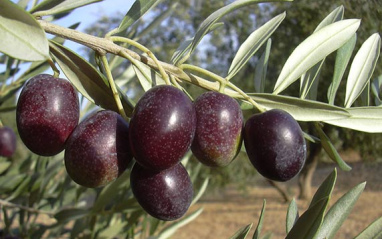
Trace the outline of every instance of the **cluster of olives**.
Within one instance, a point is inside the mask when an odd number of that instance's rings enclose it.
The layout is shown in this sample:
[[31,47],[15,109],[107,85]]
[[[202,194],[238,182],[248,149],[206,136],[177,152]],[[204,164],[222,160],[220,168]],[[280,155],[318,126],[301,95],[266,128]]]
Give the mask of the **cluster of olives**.
[[187,171],[181,163],[183,156],[191,149],[195,157],[202,163],[211,167],[221,167],[230,164],[239,153],[243,141],[250,160],[259,173],[272,180],[283,181],[289,180],[299,172],[304,164],[306,155],[306,146],[300,126],[287,112],[280,110],[270,110],[264,113],[256,114],[249,118],[245,124],[242,112],[237,101],[226,95],[216,92],[207,92],[199,96],[194,102],[180,89],[167,85],[155,86],[144,94],[136,105],[129,124],[119,114],[108,110],[99,111],[87,117],[79,125],[79,103],[77,93],[68,81],[43,74],[33,78],[24,86],[19,98],[16,114],[17,124],[21,139],[32,152],[45,156],[55,155],[65,149],[65,164],[68,175],[77,183],[86,187],[101,187],[111,182],[127,169],[133,158],[137,161],[131,169],[130,181],[133,194],[144,210],[154,217],[163,220],[174,220],[183,216],[190,206],[193,196],[193,186]]

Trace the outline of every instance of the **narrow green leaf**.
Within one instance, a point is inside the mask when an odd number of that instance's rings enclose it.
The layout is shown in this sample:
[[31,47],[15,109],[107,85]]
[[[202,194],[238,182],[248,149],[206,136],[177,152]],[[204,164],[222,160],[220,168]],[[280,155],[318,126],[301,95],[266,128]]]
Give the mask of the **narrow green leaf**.
[[[177,49],[172,56],[171,61],[174,65],[179,65],[186,61],[189,57],[191,53],[191,46],[193,42],[194,38],[193,38],[183,41]],[[212,25],[209,30],[206,34],[215,30],[220,27],[224,25],[224,23],[218,22]]]
[[329,104],[334,104],[335,97],[339,86],[344,74],[349,62],[356,43],[357,37],[355,33],[351,39],[341,47],[338,49],[335,62],[333,78],[328,90],[328,98]]
[[268,64],[268,63],[272,41],[271,39],[268,39],[265,49],[261,56],[256,64],[255,71],[254,82],[255,92],[260,93],[264,93],[265,89],[265,83]]
[[241,228],[236,232],[234,232],[236,233],[229,238],[230,239],[245,239],[249,233],[250,229],[251,229],[253,224],[248,224],[248,225]]
[[138,61],[134,60],[133,61],[133,68],[140,83],[145,92],[146,91],[153,87],[153,86],[166,84],[164,80],[160,74],[159,74],[151,68],[144,64]]
[[344,15],[344,7],[341,5],[335,9],[329,14],[325,17],[323,21],[321,21],[319,25],[316,27],[315,32],[321,29],[326,26],[338,21],[342,20]]
[[157,239],[164,239],[168,238],[172,235],[181,227],[187,224],[195,219],[202,213],[203,209],[204,208],[201,208],[197,210],[183,218],[176,222],[171,224],[162,230],[159,234]]
[[[325,57],[324,59],[317,63],[305,73],[303,75],[301,78],[300,85],[300,97],[304,99],[305,98],[307,98],[314,100],[316,99],[318,82],[318,77],[319,73],[321,70],[324,60],[325,62]],[[343,19],[344,9],[342,5],[331,12],[316,28],[314,32],[318,31],[324,27],[333,23],[339,21]],[[317,86],[312,88],[313,84],[315,86]],[[308,93],[310,93],[309,97],[308,98]]]
[[125,30],[139,19],[152,8],[160,2],[161,1],[153,0],[136,0],[123,19],[120,24],[116,33],[117,33],[121,32]]
[[326,215],[318,233],[315,236],[316,239],[327,238],[327,239],[334,238],[335,234],[339,229],[350,213],[359,197],[365,188],[366,182],[364,182],[350,190],[339,199],[329,210]]
[[300,83],[300,98],[304,99],[307,98],[312,100],[316,100],[317,95],[318,77],[325,59],[316,64],[305,73],[302,75]]
[[31,10],[35,15],[42,16],[58,14],[70,11],[77,8],[97,2],[103,1],[101,0],[80,0],[82,1],[74,0],[45,0],[37,5],[32,9]]
[[360,95],[361,102],[362,106],[366,107],[370,106],[370,98],[371,88],[371,84],[369,80],[366,84],[365,88],[362,91]]
[[358,97],[367,84],[373,73],[380,53],[381,39],[378,33],[376,33],[371,36],[364,42],[354,58],[348,76],[346,88],[345,107],[350,107]]
[[204,193],[207,188],[209,182],[209,178],[207,177],[203,182],[201,187],[199,189],[198,193],[197,193],[192,201],[191,205],[195,204],[201,197]]
[[323,148],[330,158],[339,166],[341,170],[348,171],[352,170],[351,169],[351,167],[347,164],[346,163],[339,154],[332,143],[331,142],[329,138],[324,132],[321,127],[317,124],[315,124],[317,130],[319,134],[321,142],[321,144]]
[[310,203],[309,208],[315,205],[316,203],[324,198],[330,198],[336,182],[337,176],[337,170],[335,167],[331,174],[329,174],[326,178],[321,184],[317,190]]
[[378,239],[382,238],[382,217],[380,217],[372,223],[353,239]]
[[252,239],[259,239],[260,237],[261,232],[263,223],[263,219],[265,214],[266,202],[266,201],[264,198],[263,203],[263,204],[260,216],[258,222],[257,226]]
[[114,238],[123,230],[126,225],[126,223],[122,222],[114,222],[104,230],[99,233],[97,237],[97,238],[102,239],[107,239]]
[[[239,0],[232,2],[232,3],[221,8],[214,12],[210,15],[203,21],[199,27],[191,44],[190,49],[188,53],[188,56],[194,51],[196,47],[205,35],[209,32],[211,27],[224,16],[229,13],[239,8],[240,8],[256,3],[268,2],[281,1],[279,0],[270,0],[266,1],[256,0]],[[185,61],[188,57],[184,60],[184,57],[181,63]]]
[[286,15],[285,11],[284,13],[278,15],[270,20],[252,33],[250,35],[241,45],[238,50],[234,58],[228,71],[228,75],[227,75],[226,79],[229,80],[239,72],[240,70],[258,50],[262,46],[278,27],[284,19]]
[[310,36],[299,45],[296,48],[289,57],[282,70],[278,78],[274,88],[274,94],[278,94],[299,78],[301,75],[332,52],[336,50],[348,41],[354,34],[357,30],[360,24],[360,20],[354,19],[345,20],[339,21],[324,27]]
[[296,202],[294,198],[293,198],[289,205],[287,212],[286,221],[286,233],[288,234],[297,221],[299,217],[298,207]]
[[122,175],[121,175],[113,182],[104,187],[98,196],[94,203],[92,208],[92,212],[96,212],[100,211],[104,208],[106,204],[112,201],[116,196],[116,195],[122,191],[126,191],[126,188],[129,184],[129,179],[130,175],[127,169]]
[[20,185],[20,184],[27,175],[25,174],[15,174],[17,175],[9,174],[7,172],[7,175],[0,177],[0,193],[11,191],[13,191],[17,188],[16,187]]
[[382,133],[382,107],[369,107],[356,107],[348,108],[347,110],[351,117],[341,119],[329,120],[324,120],[324,122],[332,125],[370,133]]
[[20,184],[12,193],[6,200],[9,201],[16,198],[24,193],[28,192],[30,190],[28,190],[31,183],[32,177],[32,176],[27,175],[29,176],[24,177],[23,181]]
[[75,208],[65,208],[54,214],[54,218],[60,223],[66,222],[72,220],[78,219],[86,216],[89,215],[89,210],[85,209]]
[[3,161],[5,162],[0,162],[0,174],[1,174],[7,170],[11,164],[11,162],[9,161]]
[[[84,96],[90,101],[106,109],[109,109],[118,112],[118,109],[113,96],[112,92],[106,79],[102,74],[89,63],[81,57],[69,49],[52,41],[50,45],[52,54],[63,72],[81,94]],[[119,90],[120,97],[125,111],[128,116],[131,115],[133,108],[132,104],[127,98],[125,94]]]
[[322,223],[327,205],[329,200],[327,197],[322,199],[302,214],[290,231],[285,239],[303,239],[312,238],[317,232]]
[[272,232],[268,232],[260,239],[271,239],[273,235],[273,233]]
[[0,51],[14,58],[26,61],[43,61],[49,59],[49,47],[45,32],[44,31],[39,24],[33,17],[33,16],[17,5],[8,0],[0,0],[0,36],[1,42],[0,47]]
[[286,111],[292,115],[296,120],[301,121],[321,121],[333,119],[341,119],[349,117],[349,113],[345,110],[339,107],[334,106],[326,104],[321,102],[301,99],[293,97],[269,94],[254,93],[256,94],[249,94],[256,102],[268,110],[273,108],[282,109]]
[[381,99],[380,94],[382,83],[382,75],[380,75],[373,80],[371,84],[371,90],[374,96],[375,105],[378,106],[382,103]]

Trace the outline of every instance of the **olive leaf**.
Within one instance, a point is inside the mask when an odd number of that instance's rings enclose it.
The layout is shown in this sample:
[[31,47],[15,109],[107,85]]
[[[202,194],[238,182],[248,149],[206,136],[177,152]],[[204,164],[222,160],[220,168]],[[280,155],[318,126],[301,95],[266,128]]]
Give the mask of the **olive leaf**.
[[300,239],[313,238],[322,223],[329,198],[325,197],[317,202],[311,207],[305,211],[297,221],[288,234],[286,239]]
[[299,217],[298,208],[297,204],[294,198],[293,198],[288,207],[286,219],[286,233],[288,234],[292,228],[295,224]]
[[0,0],[0,36],[1,42],[0,47],[0,51],[14,58],[26,61],[43,61],[49,59],[49,47],[45,32],[34,18],[33,16],[17,5],[8,0]]
[[115,33],[119,33],[125,30],[139,19],[152,8],[160,2],[161,1],[153,0],[136,0],[125,16],[122,20],[120,24]]
[[382,217],[380,217],[372,223],[353,239],[366,239],[375,238],[373,239],[381,238],[382,236]]
[[263,204],[260,216],[258,222],[257,226],[252,239],[260,239],[260,235],[262,228],[264,215],[265,215],[266,202],[265,198],[263,201]]
[[[308,98],[314,100],[316,99],[317,95],[318,80],[318,76],[321,70],[323,64],[325,60],[325,58],[319,62],[317,63],[306,72],[302,75],[300,83],[300,98]],[[342,5],[331,12],[316,28],[314,32],[316,32],[328,25],[343,19],[344,11],[344,9]]]
[[30,10],[30,11],[36,15],[41,16],[52,15],[67,12],[69,11],[83,6],[102,1],[103,0],[80,0],[82,1],[74,0],[45,0],[40,3]]
[[254,31],[241,45],[238,50],[234,58],[228,71],[228,75],[227,75],[226,79],[229,80],[239,72],[240,70],[258,50],[267,40],[271,36],[281,23],[284,19],[286,15],[285,11],[284,13],[278,15],[270,20],[262,26]]
[[[109,109],[118,112],[118,109],[111,90],[105,76],[85,60],[72,51],[65,47],[52,41],[51,42],[50,47],[54,58],[66,76],[81,94],[85,96],[88,100],[106,109]],[[126,95],[118,89],[121,100],[125,111],[128,116],[131,115],[133,108],[133,103],[128,100]]]
[[202,213],[203,209],[204,208],[201,208],[197,210],[179,220],[171,224],[163,229],[156,238],[157,239],[163,239],[168,238],[172,235],[181,227],[187,224],[195,219]]
[[328,120],[324,120],[324,122],[333,125],[360,131],[364,132],[375,133],[382,133],[382,107],[369,107],[356,107],[348,108],[347,111],[351,116],[347,118]]
[[264,93],[265,87],[266,74],[267,72],[268,63],[272,41],[271,39],[268,39],[266,46],[265,44],[265,49],[256,64],[255,71],[254,82],[255,92],[260,93]]
[[338,49],[335,62],[333,78],[328,90],[327,96],[328,98],[329,104],[334,104],[335,97],[342,78],[344,74],[349,62],[356,43],[357,37],[355,33],[351,39],[341,47]]
[[350,107],[358,97],[366,86],[374,71],[380,53],[381,39],[378,33],[376,33],[371,36],[364,42],[354,58],[348,76],[346,88],[345,107]]
[[365,188],[366,182],[365,182],[358,185],[350,190],[339,199],[337,201],[329,210],[325,216],[324,220],[318,232],[314,238],[317,239],[325,238],[329,239],[334,237],[336,233],[339,229],[350,213],[354,206],[356,202]]
[[289,57],[284,65],[282,70],[276,82],[274,89],[274,94],[277,94],[286,89],[291,84],[297,80],[300,76],[317,63],[346,43],[354,34],[357,30],[360,24],[360,20],[356,19],[349,19],[336,22],[324,27],[310,36],[299,45],[296,48]]
[[[192,38],[184,41],[183,41],[177,49],[172,56],[171,61],[174,65],[179,65],[186,61],[190,55],[191,53],[191,46],[194,40],[194,38]],[[216,22],[218,23],[215,23],[210,27],[208,32],[206,34],[215,30],[220,27],[224,25],[224,23],[220,22]]]
[[[181,58],[175,62],[175,65],[179,65],[186,61],[193,52],[197,46],[203,38],[211,29],[217,21],[219,21],[222,17],[235,10],[255,3],[269,2],[280,1],[278,0],[270,0],[266,1],[256,0],[238,0],[221,8],[214,12],[205,19],[198,28],[186,54],[183,54]],[[284,0],[287,1],[289,0]]]
[[320,137],[321,143],[322,146],[325,151],[332,160],[337,163],[337,164],[342,170],[346,171],[350,171],[351,169],[351,167],[347,164],[346,163],[339,154],[332,143],[331,142],[329,138],[324,132],[321,127],[317,124],[315,124],[315,125]]
[[230,239],[245,239],[249,233],[250,229],[252,228],[252,224],[249,224],[241,228],[236,232],[234,232],[236,233],[229,238]]
[[314,195],[310,203],[309,208],[310,208],[316,204],[316,203],[324,198],[330,198],[332,194],[337,178],[337,171],[335,167],[334,169],[325,179],[321,184]]
[[[275,108],[284,110],[291,114],[296,120],[301,121],[321,121],[335,119],[341,119],[349,117],[350,115],[347,111],[342,108],[334,106],[320,102],[302,99],[296,98],[294,97],[277,95],[261,93],[248,94],[252,97],[251,98],[263,107],[267,109],[271,109]],[[249,107],[253,107],[252,105],[248,105]],[[244,107],[242,104],[242,108]]]

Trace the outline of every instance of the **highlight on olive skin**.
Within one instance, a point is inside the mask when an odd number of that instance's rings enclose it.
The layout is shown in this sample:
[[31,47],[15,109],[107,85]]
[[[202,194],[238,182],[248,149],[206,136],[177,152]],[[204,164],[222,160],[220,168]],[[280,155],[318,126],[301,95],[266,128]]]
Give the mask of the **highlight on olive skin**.
[[131,188],[135,197],[144,210],[152,216],[160,220],[169,221],[175,220],[181,218],[187,211],[192,201],[193,195],[193,188],[192,183],[187,171],[181,163],[179,163],[165,170],[159,172],[148,170],[136,162],[132,169],[130,177]]
[[82,121],[76,128],[71,135],[68,140],[65,152],[65,165],[68,175],[78,184],[87,187],[93,188],[103,186],[113,181],[125,171],[132,160],[132,155],[128,135],[129,125],[118,113],[108,110],[104,110],[95,113]]
[[210,91],[199,96],[194,103],[197,120],[195,135],[191,149],[196,158],[202,163],[211,167],[223,167],[229,165],[235,158],[239,152],[242,144],[242,133],[244,122],[243,115],[239,105],[236,100],[227,95],[217,92]]
[[136,105],[130,123],[130,130],[129,134],[134,157],[139,164],[148,169],[156,171],[160,171],[168,168],[178,163],[185,154],[190,148],[195,133],[196,119],[195,112],[192,101],[180,90],[172,86],[166,85],[160,85],[152,88],[143,95]]
[[280,181],[287,181],[291,179],[299,173],[304,165],[306,160],[306,143],[301,129],[298,123],[290,114],[285,111],[277,109],[273,109],[265,112],[253,115],[246,122],[244,130],[244,142],[247,153],[250,160],[253,165],[261,175],[271,180]]
[[53,156],[64,150],[66,140],[78,124],[79,118],[79,102],[77,93],[69,81],[46,74],[41,74],[32,78],[26,83],[21,92],[17,103],[16,114],[16,119],[18,131],[21,139],[30,151],[42,156]]

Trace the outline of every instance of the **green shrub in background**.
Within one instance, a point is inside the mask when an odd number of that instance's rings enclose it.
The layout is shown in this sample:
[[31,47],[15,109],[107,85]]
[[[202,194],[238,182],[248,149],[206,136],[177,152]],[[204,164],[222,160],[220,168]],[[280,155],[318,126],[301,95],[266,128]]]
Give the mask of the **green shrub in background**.
[[[342,160],[329,138],[322,129],[324,124],[370,133],[382,133],[382,112],[379,106],[379,96],[380,80],[372,78],[380,51],[380,37],[376,32],[363,42],[351,61],[360,19],[344,19],[344,7],[337,7],[317,27],[290,55],[278,76],[272,93],[264,93],[268,61],[271,56],[272,34],[279,28],[286,17],[286,13],[280,13],[252,32],[240,46],[224,76],[218,75],[197,65],[187,63],[204,37],[222,27],[221,18],[235,10],[239,11],[245,7],[255,7],[261,1],[239,0],[222,7],[202,21],[192,39],[178,39],[179,47],[173,54],[170,62],[160,62],[150,50],[150,46],[144,46],[128,36],[135,30],[140,18],[156,5],[157,1],[137,0],[116,28],[99,37],[73,30],[76,26],[60,27],[53,22],[76,8],[91,4],[98,1],[34,1],[28,5],[28,1],[19,1],[17,5],[8,0],[0,0],[0,10],[1,62],[7,68],[1,75],[0,112],[8,117],[14,112],[15,96],[24,83],[32,77],[52,68],[55,76],[60,76],[60,70],[81,94],[82,117],[99,108],[116,111],[127,120],[131,117],[135,104],[134,100],[126,95],[127,85],[138,81],[145,92],[158,84],[170,84],[188,93],[188,84],[211,91],[218,91],[237,99],[246,115],[276,109],[285,110],[297,120],[312,125],[315,131],[304,134],[306,141],[320,144],[341,170],[350,170],[349,166]],[[1,236],[14,235],[23,238],[59,237],[82,238],[132,238],[136,237],[167,238],[183,225],[197,217],[203,209],[190,212],[181,219],[174,222],[165,222],[149,216],[139,205],[132,193],[129,180],[130,173],[127,169],[118,179],[102,188],[90,189],[77,185],[68,177],[63,164],[63,153],[48,158],[33,154],[24,149],[12,158],[0,158],[0,195],[1,215],[4,226]],[[328,204],[336,179],[336,169],[321,185],[314,196],[308,209],[300,217],[294,200],[290,205],[287,214],[286,228],[287,238],[333,238],[365,187],[363,182],[349,191],[327,210]],[[192,205],[199,199],[207,188],[210,174],[200,174],[202,164],[192,162],[190,152],[182,160],[195,187]],[[326,57],[332,53],[336,55],[335,68],[331,85],[327,91],[328,102],[317,101],[314,96],[320,88],[317,79]],[[254,82],[256,93],[237,87],[232,81],[254,55],[258,58]],[[88,61],[62,44],[67,40],[75,41],[94,52],[94,58]],[[382,220],[378,219],[356,238],[377,238],[381,236]],[[334,105],[334,99],[347,67],[346,93],[343,105]],[[300,91],[298,97],[281,94],[299,79]],[[231,238],[245,238],[253,225],[249,224]],[[253,238],[260,238],[262,219],[266,208],[265,203]],[[130,63],[124,72],[116,77],[112,71],[125,62]],[[167,11],[154,21],[164,21]],[[149,24],[141,32],[156,26]],[[46,33],[52,34],[54,38],[48,39]],[[354,108],[354,102],[359,99],[359,103]]]

